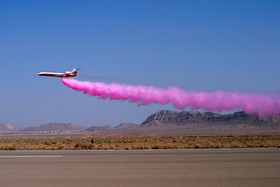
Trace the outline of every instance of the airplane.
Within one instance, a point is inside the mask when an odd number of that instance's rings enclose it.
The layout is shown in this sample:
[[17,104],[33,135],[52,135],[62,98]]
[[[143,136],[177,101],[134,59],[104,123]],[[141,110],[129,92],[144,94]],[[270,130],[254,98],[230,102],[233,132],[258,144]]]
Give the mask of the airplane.
[[39,76],[43,76],[58,77],[73,77],[77,76],[77,71],[82,69],[80,68],[74,68],[73,71],[67,71],[64,73],[47,72],[42,72],[38,73]]

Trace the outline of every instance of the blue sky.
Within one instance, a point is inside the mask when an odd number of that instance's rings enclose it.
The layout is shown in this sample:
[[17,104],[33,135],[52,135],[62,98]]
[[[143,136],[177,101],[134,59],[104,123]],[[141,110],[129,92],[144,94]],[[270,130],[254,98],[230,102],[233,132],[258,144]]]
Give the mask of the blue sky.
[[163,88],[170,86],[177,86],[186,90],[213,91],[217,90],[276,93],[280,91],[279,80],[280,58],[280,1],[272,0],[255,1],[247,0],[217,1],[213,0],[205,1],[170,0],[100,1],[72,1],[68,0],[48,1],[24,1],[0,0],[0,65],[1,69],[0,80],[0,122],[8,123],[21,127],[33,126],[51,122],[70,122],[85,126],[102,125],[117,125],[122,122],[142,123],[151,113],[164,109],[175,110],[171,105],[154,105],[138,107],[128,102],[100,100],[74,91],[64,86],[59,78],[38,77],[37,73],[41,71],[52,71],[63,72],[78,66],[84,68],[79,73],[78,80],[101,81],[108,83],[116,82],[137,85],[151,85]]

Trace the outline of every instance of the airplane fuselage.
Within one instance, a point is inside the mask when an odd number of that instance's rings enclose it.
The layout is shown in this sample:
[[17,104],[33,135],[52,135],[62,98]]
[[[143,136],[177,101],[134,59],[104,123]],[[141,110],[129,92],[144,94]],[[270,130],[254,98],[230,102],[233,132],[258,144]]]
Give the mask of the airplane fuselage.
[[49,72],[42,72],[38,73],[39,76],[43,76],[56,77],[73,77],[77,76],[77,71],[81,69],[75,69],[77,68],[73,69],[73,71],[69,72],[71,71],[66,71],[65,73],[61,73]]
[[74,77],[78,75],[74,73],[68,73],[70,74],[64,73],[60,73],[46,72],[42,72],[37,74],[40,76],[44,76],[57,77]]

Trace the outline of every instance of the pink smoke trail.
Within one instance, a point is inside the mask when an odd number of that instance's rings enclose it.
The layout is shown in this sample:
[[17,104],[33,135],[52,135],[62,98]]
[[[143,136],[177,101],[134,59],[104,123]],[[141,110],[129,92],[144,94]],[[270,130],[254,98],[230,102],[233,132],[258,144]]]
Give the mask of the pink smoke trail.
[[182,110],[189,106],[192,110],[201,109],[208,111],[218,111],[218,112],[238,109],[242,109],[249,114],[258,114],[261,119],[269,115],[280,114],[280,94],[262,94],[254,93],[228,92],[222,91],[208,92],[186,91],[176,87],[170,87],[167,89],[163,89],[150,86],[135,86],[115,83],[107,84],[100,82],[91,83],[67,78],[62,78],[62,82],[69,87],[75,90],[83,92],[91,96],[97,96],[101,99],[120,100],[128,100],[132,102],[138,103],[138,105],[147,105],[151,103],[157,103],[162,105],[172,103],[175,108]]

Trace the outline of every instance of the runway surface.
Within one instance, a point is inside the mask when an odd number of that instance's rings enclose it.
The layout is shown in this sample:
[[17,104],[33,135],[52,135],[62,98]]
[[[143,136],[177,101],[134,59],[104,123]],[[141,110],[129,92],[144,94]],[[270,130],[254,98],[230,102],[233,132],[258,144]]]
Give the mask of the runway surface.
[[209,149],[205,150],[145,150],[133,151],[129,150],[119,151],[0,151],[0,186],[107,186],[207,186],[279,186],[280,182],[280,149]]

